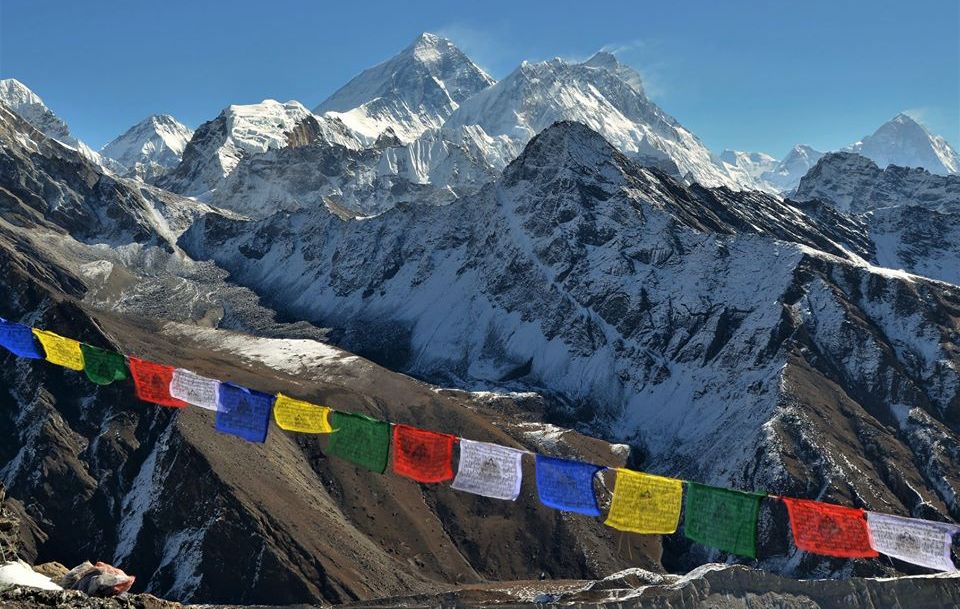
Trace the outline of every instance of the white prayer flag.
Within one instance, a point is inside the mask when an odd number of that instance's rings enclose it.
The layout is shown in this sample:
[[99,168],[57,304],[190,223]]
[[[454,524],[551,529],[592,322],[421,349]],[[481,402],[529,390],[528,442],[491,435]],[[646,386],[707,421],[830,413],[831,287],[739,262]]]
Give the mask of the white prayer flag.
[[522,474],[522,451],[494,444],[461,439],[458,471],[451,488],[491,498],[510,500],[515,500],[520,493]]
[[196,406],[217,412],[220,381],[204,377],[187,370],[176,368],[173,373],[169,389],[170,396]]
[[872,547],[877,551],[910,563],[942,571],[957,571],[950,557],[953,534],[960,532],[960,528],[956,525],[870,512],[866,512]]

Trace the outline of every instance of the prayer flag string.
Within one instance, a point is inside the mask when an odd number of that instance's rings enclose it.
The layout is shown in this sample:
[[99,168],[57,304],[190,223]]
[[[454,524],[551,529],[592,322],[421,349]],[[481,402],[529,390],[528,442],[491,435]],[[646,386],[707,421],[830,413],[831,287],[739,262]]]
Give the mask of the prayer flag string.
[[[593,482],[603,466],[468,439],[338,411],[280,394],[272,395],[177,368],[110,351],[49,332],[0,318],[0,347],[21,358],[42,359],[73,371],[83,371],[89,380],[101,386],[132,378],[139,399],[177,409],[190,404],[216,412],[215,429],[256,443],[266,441],[271,415],[279,428],[294,432],[330,435],[327,452],[375,472],[384,473],[392,451],[394,473],[425,484],[451,480],[454,489],[496,499],[514,500],[519,496],[522,479],[522,456],[535,455],[536,483],[539,499],[547,507],[596,517],[601,515]],[[726,489],[618,468],[605,524],[618,530],[650,534],[672,534],[678,529],[683,504],[683,534],[693,541],[738,555],[755,558],[757,553],[757,520],[763,498],[780,499],[786,506],[796,548],[821,555],[848,558],[874,557],[881,553],[913,564],[942,571],[958,571],[950,553],[960,525],[877,513],[820,502]],[[460,445],[457,473],[453,474],[454,445]]]

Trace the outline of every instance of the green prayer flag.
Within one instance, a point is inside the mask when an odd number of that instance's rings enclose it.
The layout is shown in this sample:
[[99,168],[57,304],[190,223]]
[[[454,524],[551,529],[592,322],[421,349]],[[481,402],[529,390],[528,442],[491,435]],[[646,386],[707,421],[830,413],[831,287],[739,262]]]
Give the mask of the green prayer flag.
[[328,453],[339,457],[375,472],[383,473],[387,466],[390,442],[390,424],[364,415],[334,411],[331,416],[331,426],[333,430],[328,447]]
[[699,543],[735,554],[755,558],[757,521],[761,500],[766,494],[750,493],[687,482],[684,518],[684,533],[686,537]]
[[102,349],[81,342],[80,348],[83,354],[84,368],[85,373],[89,380],[100,385],[107,385],[115,381],[128,379],[129,375],[127,366],[124,356],[118,353]]

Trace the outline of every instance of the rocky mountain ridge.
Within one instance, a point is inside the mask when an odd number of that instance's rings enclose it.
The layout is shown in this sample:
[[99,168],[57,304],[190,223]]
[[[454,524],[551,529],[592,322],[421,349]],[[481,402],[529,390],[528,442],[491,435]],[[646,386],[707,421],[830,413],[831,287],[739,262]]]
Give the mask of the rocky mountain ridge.
[[[535,390],[552,397],[550,418],[632,446],[641,469],[727,486],[809,496],[939,518],[956,518],[957,390],[956,324],[959,288],[868,265],[869,242],[856,243],[859,225],[834,213],[831,224],[772,196],[683,186],[665,174],[638,166],[587,127],[562,122],[537,135],[495,184],[445,207],[403,206],[362,222],[343,220],[323,209],[281,214],[254,224],[207,215],[185,232],[179,244],[194,257],[211,259],[286,315],[334,328],[332,338],[345,348],[419,377],[468,387]],[[830,562],[786,549],[761,564],[784,573],[830,573]],[[691,567],[706,557],[681,542],[670,552],[673,567]]]

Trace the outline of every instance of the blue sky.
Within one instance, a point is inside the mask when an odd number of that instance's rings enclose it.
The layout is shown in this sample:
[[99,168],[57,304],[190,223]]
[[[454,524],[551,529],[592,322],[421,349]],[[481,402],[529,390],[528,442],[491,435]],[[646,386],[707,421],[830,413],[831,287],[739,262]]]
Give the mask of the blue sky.
[[75,135],[97,148],[148,114],[166,112],[195,127],[232,103],[296,99],[311,108],[360,71],[395,54],[424,30],[446,35],[497,79],[507,74],[523,59],[585,58],[600,48],[611,49],[643,74],[651,97],[716,151],[726,148],[765,151],[780,157],[796,142],[827,150],[851,143],[905,109],[955,145],[960,144],[960,4],[955,0],[896,2],[865,0],[642,2],[489,1],[480,3],[446,2],[337,2],[164,0],[157,2],[103,0],[94,2],[4,0],[0,2],[0,76],[22,79],[68,122]]

